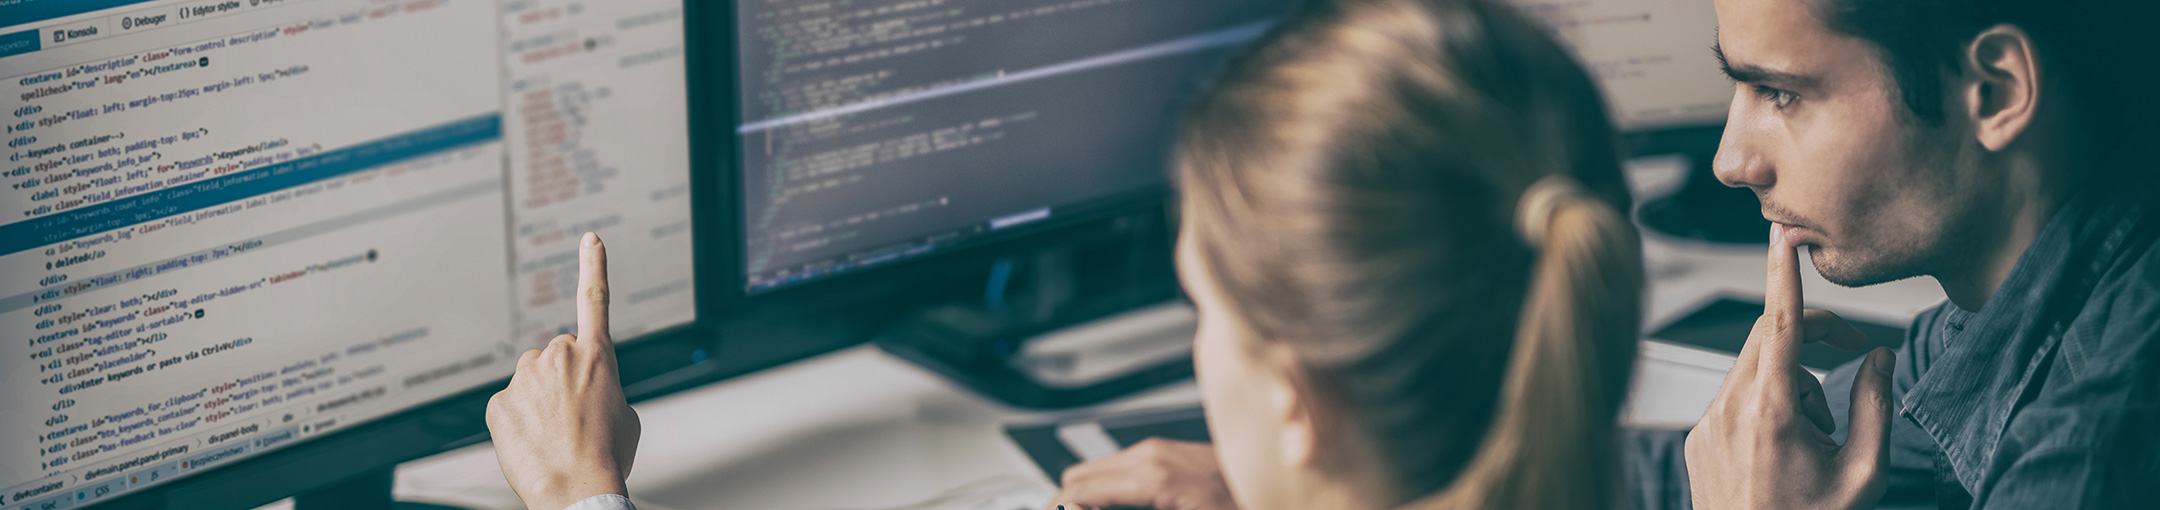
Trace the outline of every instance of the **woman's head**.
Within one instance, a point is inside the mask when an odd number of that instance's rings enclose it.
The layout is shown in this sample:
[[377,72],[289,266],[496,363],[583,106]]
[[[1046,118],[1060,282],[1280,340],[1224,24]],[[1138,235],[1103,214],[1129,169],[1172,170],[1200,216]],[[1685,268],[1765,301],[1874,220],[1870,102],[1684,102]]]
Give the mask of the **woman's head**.
[[[1225,73],[1220,86],[1189,115],[1176,152],[1184,219],[1179,248],[1180,273],[1203,316],[1196,357],[1210,422],[1230,485],[1243,506],[1260,510],[1324,505],[1577,508],[1602,504],[1615,489],[1614,423],[1635,353],[1641,274],[1636,238],[1618,212],[1628,205],[1613,134],[1594,86],[1572,59],[1543,32],[1503,6],[1483,0],[1348,0],[1317,3]],[[1535,183],[1542,198],[1520,203]]]

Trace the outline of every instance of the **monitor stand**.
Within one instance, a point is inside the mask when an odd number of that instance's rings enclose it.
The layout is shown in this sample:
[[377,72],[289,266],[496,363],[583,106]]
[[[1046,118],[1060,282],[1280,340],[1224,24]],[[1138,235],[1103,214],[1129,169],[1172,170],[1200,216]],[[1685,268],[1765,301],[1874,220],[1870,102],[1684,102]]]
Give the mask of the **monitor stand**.
[[1715,177],[1712,167],[1722,132],[1722,127],[1680,129],[1634,134],[1628,136],[1630,157],[1676,154],[1687,159],[1687,172],[1680,187],[1670,195],[1640,201],[1635,216],[1640,225],[1653,232],[1681,239],[1720,244],[1754,245],[1767,243],[1769,222],[1761,216],[1761,205],[1754,193],[1746,189],[1727,187]]
[[385,467],[298,495],[294,499],[294,510],[466,510],[458,507],[427,503],[395,501],[393,497],[395,467]]
[[961,306],[947,306],[925,309],[880,335],[875,343],[885,351],[929,369],[977,393],[1012,406],[1034,409],[1064,409],[1096,404],[1190,378],[1193,373],[1191,353],[1193,322],[1189,305],[1179,301],[1168,301],[1111,316],[1069,325],[1013,322]]
[[922,366],[984,396],[1019,408],[1062,409],[1099,403],[1190,378],[1193,318],[1178,289],[1172,260],[1171,233],[1158,214],[1108,241],[1083,241],[1014,254],[990,264],[982,298],[947,300],[916,309],[876,331],[874,343],[889,353]]

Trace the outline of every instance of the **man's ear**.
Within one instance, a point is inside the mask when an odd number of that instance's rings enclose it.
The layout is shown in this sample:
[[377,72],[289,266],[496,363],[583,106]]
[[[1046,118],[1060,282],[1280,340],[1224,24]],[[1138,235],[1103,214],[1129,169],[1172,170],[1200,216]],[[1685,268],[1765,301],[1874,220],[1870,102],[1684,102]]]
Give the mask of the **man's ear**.
[[1983,30],[1970,43],[1963,55],[1965,112],[1973,123],[1977,140],[1989,151],[2003,150],[2024,135],[2034,123],[2042,96],[2041,61],[2028,33],[2014,25],[2002,24]]

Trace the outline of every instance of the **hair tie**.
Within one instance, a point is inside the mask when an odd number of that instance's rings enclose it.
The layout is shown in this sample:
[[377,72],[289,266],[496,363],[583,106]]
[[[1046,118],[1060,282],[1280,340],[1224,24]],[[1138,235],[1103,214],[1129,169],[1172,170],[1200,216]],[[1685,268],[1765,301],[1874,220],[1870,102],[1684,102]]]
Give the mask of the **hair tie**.
[[1563,203],[1563,199],[1585,196],[1586,192],[1576,180],[1564,175],[1554,174],[1541,178],[1526,189],[1518,199],[1516,213],[1518,235],[1533,249],[1541,249],[1554,212]]

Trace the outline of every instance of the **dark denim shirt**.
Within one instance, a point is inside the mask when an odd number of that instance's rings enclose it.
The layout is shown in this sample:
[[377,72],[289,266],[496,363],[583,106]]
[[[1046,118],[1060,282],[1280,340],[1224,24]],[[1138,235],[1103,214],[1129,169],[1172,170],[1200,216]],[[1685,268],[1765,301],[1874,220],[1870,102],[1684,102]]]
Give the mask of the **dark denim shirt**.
[[[1893,421],[1888,492],[1882,508],[2160,508],[2160,250],[2154,246],[2160,227],[2153,217],[2156,189],[2101,192],[2073,198],[2053,217],[1982,310],[1970,313],[1947,303],[1919,316],[1909,330],[1892,383],[1901,419]],[[1824,385],[1832,411],[1843,424],[1857,363],[1834,370]]]
[[[2160,259],[2159,188],[2141,187],[2083,194],[2066,203],[2045,227],[1983,309],[1969,313],[1947,302],[1917,317],[1898,353],[1892,393],[1899,410],[1891,425],[1886,492],[1879,508],[2160,508]],[[1680,434],[1640,433],[1629,447],[1637,507],[1685,509],[1687,492]],[[1834,369],[1825,379],[1826,398],[1840,428],[1835,436],[1843,442],[1851,389],[1859,361]]]

